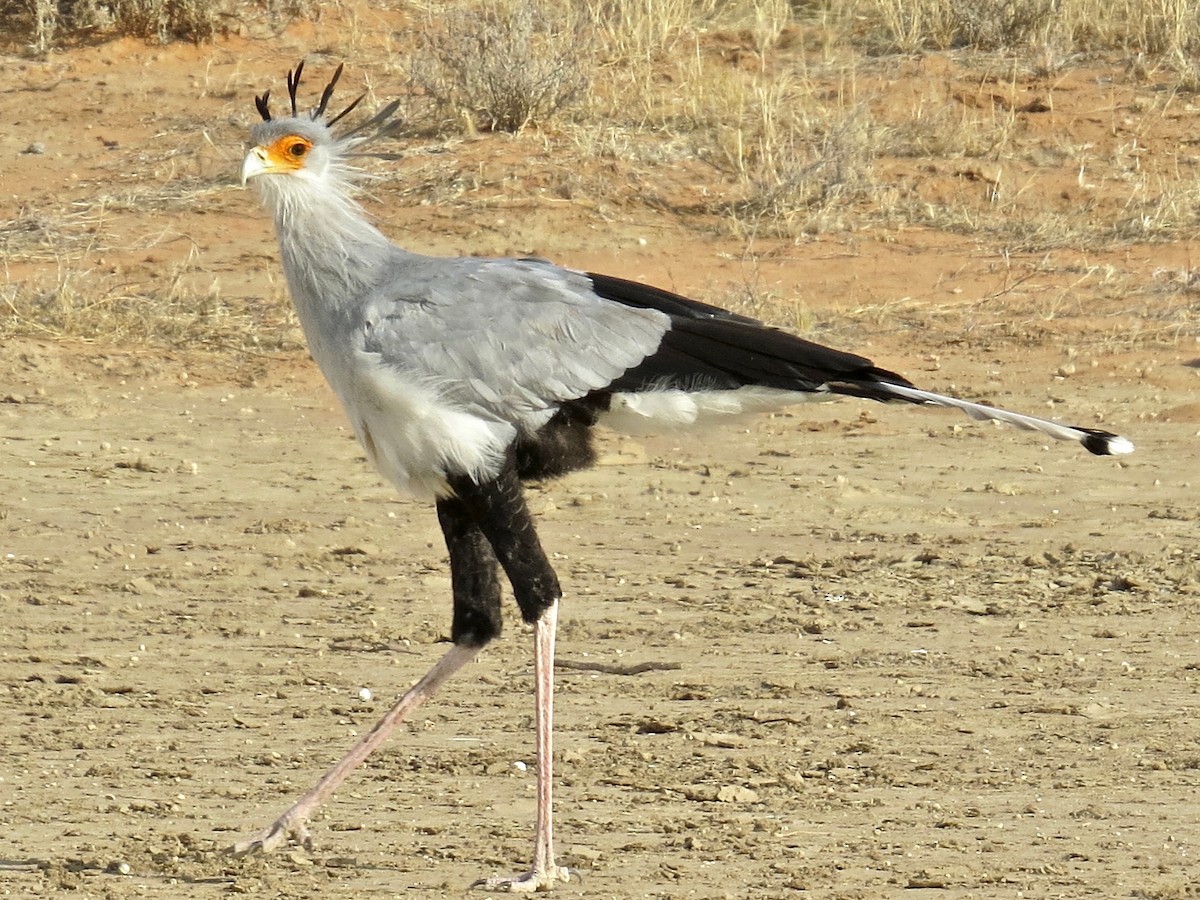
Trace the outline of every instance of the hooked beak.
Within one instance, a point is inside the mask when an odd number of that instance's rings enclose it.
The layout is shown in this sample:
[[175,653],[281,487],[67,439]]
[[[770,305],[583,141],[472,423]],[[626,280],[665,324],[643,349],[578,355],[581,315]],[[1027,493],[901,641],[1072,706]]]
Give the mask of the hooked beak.
[[273,167],[269,161],[265,148],[258,146],[250,150],[244,160],[241,172],[241,181],[244,188],[249,179],[262,174],[267,174],[273,171]]

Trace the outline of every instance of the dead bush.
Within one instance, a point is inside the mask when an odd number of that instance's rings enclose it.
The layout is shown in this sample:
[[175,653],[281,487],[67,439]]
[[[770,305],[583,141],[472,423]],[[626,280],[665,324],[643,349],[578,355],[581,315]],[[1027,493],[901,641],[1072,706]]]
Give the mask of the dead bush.
[[422,37],[409,69],[416,86],[432,101],[443,125],[467,119],[467,127],[490,131],[518,131],[534,122],[545,122],[580,97],[587,87],[591,52],[590,32],[580,19],[573,20],[552,5],[522,0],[509,7],[491,3],[483,7],[449,11],[438,25],[432,24]]

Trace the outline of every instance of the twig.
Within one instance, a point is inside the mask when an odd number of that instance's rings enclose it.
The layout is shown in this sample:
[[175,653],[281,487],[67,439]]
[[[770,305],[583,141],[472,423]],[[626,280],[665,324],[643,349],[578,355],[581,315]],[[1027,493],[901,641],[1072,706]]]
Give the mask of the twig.
[[559,659],[555,661],[556,668],[598,672],[606,674],[627,676],[639,674],[649,671],[682,669],[682,664],[673,662],[656,662],[650,661],[627,665],[619,665],[594,662],[585,662]]

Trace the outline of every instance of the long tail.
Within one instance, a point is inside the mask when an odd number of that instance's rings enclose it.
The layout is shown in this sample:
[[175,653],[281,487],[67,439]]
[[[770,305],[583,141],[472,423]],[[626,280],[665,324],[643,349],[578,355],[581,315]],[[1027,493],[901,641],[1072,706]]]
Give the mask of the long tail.
[[[877,367],[867,358],[814,343],[748,318],[647,285],[589,272],[595,292],[604,299],[637,307],[657,309],[671,316],[671,325],[657,350],[608,386],[622,398],[626,407],[646,418],[669,417],[681,422],[694,420],[696,409],[684,409],[679,400],[700,390],[727,400],[726,406],[709,405],[707,409],[734,412],[749,407],[736,396],[744,389],[765,389],[796,394],[837,395],[956,408],[977,420],[994,420],[1060,440],[1076,442],[1095,455],[1131,454],[1135,447],[1129,439],[1103,430],[1072,426],[921,390],[899,374]],[[770,400],[760,395],[764,409]]]
[[912,387],[892,383],[881,382],[871,385],[883,394],[889,394],[909,402],[953,408],[961,410],[973,419],[999,421],[1022,429],[1040,432],[1058,440],[1078,442],[1091,453],[1098,455],[1120,455],[1132,453],[1135,445],[1125,437],[1097,429],[1067,425],[1036,417],[942,395]]

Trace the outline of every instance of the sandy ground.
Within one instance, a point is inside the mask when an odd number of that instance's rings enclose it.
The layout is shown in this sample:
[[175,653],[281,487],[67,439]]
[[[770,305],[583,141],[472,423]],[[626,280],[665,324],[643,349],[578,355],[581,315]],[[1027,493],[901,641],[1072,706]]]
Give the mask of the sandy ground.
[[[947,338],[995,276],[994,260],[967,243],[918,234],[878,243],[832,236],[769,258],[769,276],[823,321],[857,299],[924,298],[919,322],[841,319],[828,336],[930,386],[1126,433],[1139,451],[1118,461],[938,412],[841,402],[738,423],[706,437],[604,438],[604,462],[593,471],[532,489],[532,502],[566,588],[560,643],[558,831],[563,861],[579,875],[559,895],[606,897],[1188,898],[1200,892],[1200,553],[1197,549],[1197,345],[1186,333],[1166,342],[1114,340],[1126,320],[1018,318]],[[61,341],[16,339],[0,349],[0,895],[124,898],[462,896],[476,877],[514,871],[527,859],[533,816],[530,635],[510,614],[508,632],[358,774],[314,822],[317,849],[237,860],[224,849],[281,813],[445,648],[450,588],[433,511],[395,496],[369,468],[304,353],[126,352]],[[4,139],[6,204],[63,202],[165,164],[162,135],[180,140],[190,118],[227,114],[169,164],[198,183],[192,200],[114,219],[110,269],[164,271],[191,248],[234,296],[279,291],[268,222],[231,181],[252,109],[242,84],[278,80],[278,56],[230,46],[153,51],[121,44],[6,69],[3,97],[15,126]],[[697,290],[738,269],[727,237],[691,235],[643,210],[592,222],[587,211],[537,208],[467,220],[428,208],[383,217],[426,250],[541,251],[563,261]],[[81,98],[119,112],[102,129],[120,148],[72,145],[52,114]],[[1130,271],[1193,254],[1191,245],[1121,250]],[[647,667],[637,675],[590,671],[578,663]],[[236,86],[228,95],[196,88],[200,74]],[[19,153],[33,139],[51,142],[44,157]],[[185,117],[171,105],[202,95]]]

